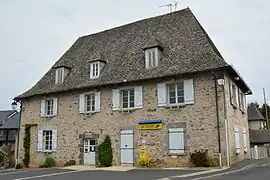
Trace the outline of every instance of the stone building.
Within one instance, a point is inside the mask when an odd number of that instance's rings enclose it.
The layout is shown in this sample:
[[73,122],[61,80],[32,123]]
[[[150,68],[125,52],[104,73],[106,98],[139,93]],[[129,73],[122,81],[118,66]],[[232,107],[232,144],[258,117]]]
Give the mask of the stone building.
[[105,135],[109,135],[112,140],[113,156],[113,165],[130,165],[137,166],[139,151],[143,148],[147,149],[151,158],[166,167],[187,166],[189,159],[189,153],[201,148],[207,149],[212,156],[219,157],[223,165],[228,165],[249,157],[249,141],[246,105],[246,95],[252,94],[250,89],[238,72],[231,65],[227,64],[205,31],[189,8],[175,12],[142,20],[87,36],[80,37],[32,88],[14,99],[21,102],[22,109],[19,148],[19,158],[22,159],[24,155],[23,141],[25,124],[31,124],[31,143],[30,152],[31,160],[30,165],[40,165],[48,155],[54,157],[59,165],[63,164],[72,159],[81,164],[97,164],[97,145],[104,140]]

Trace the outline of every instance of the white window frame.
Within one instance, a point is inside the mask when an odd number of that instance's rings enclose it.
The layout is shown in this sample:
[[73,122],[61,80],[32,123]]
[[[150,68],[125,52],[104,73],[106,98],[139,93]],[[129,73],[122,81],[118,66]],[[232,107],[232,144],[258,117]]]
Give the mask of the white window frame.
[[[54,99],[52,98],[48,99],[46,99],[45,102],[45,116],[47,117],[54,116]],[[51,107],[50,112],[52,112],[48,114],[48,102],[51,102],[50,109]]]
[[63,83],[64,79],[64,75],[65,71],[63,67],[61,68],[57,68],[55,71],[57,72],[55,73],[56,75],[55,81],[56,79],[55,83],[57,84],[59,84]]
[[[51,130],[43,130],[43,152],[49,152],[53,151],[53,131]],[[49,143],[48,148],[46,148],[46,144],[47,142]],[[49,138],[49,140],[46,140],[47,135]],[[45,133],[49,133],[48,135]]]
[[234,127],[234,135],[235,145],[236,153],[239,154],[241,150],[240,143],[239,129],[236,127]]
[[[135,108],[135,88],[126,88],[124,89],[120,89],[120,106],[122,110],[136,109]],[[124,108],[123,106],[124,104],[123,99],[124,101],[123,94],[124,96],[124,91],[127,91],[128,95],[127,98],[128,96],[128,100],[127,104],[128,102],[128,107]],[[131,101],[132,103],[130,96],[130,92],[133,91],[133,108],[131,105]]]
[[90,67],[90,78],[93,79],[98,78],[100,74],[100,61],[95,61],[97,62],[91,62]]
[[[86,113],[95,112],[96,107],[95,106],[95,101],[96,101],[95,97],[95,93],[87,93],[83,96],[85,96],[84,100],[85,98],[85,111]],[[88,101],[90,103],[89,106],[90,106],[90,110],[87,110],[88,105]],[[86,99],[89,97],[90,97],[90,100]],[[95,109],[92,109],[93,108]]]
[[[185,101],[184,82],[175,82],[177,83],[172,83],[166,84],[167,100],[167,104],[171,106],[174,105],[185,105]],[[170,85],[174,85],[175,87],[175,103],[170,103],[170,94],[169,87]],[[183,100],[182,102],[178,102],[178,97],[182,97],[180,96],[178,96],[178,85],[180,85],[181,84],[183,88],[182,90],[183,92],[183,97],[182,95]]]
[[0,137],[4,136],[4,130],[2,128],[0,131]]
[[145,50],[145,60],[146,68],[149,68],[158,66],[159,60],[158,48],[156,47],[154,48],[152,48]]
[[[171,155],[183,155],[185,152],[185,133],[184,128],[169,128],[168,131],[168,154]],[[179,146],[182,146],[182,149],[181,147],[174,149],[176,148],[170,148],[174,146],[174,147],[178,145],[174,142],[170,142],[171,140],[171,136],[175,136],[175,135],[177,136],[178,135],[179,140],[177,140],[177,142],[181,142],[184,144],[179,144]]]

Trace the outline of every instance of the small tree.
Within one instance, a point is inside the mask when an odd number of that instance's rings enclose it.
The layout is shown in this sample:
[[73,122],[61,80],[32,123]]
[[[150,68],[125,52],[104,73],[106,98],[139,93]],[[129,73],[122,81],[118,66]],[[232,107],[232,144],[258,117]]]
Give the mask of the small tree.
[[105,139],[98,147],[98,157],[100,165],[100,166],[107,167],[112,166],[112,161],[113,157],[111,145],[111,140],[109,136],[107,134],[105,138]]

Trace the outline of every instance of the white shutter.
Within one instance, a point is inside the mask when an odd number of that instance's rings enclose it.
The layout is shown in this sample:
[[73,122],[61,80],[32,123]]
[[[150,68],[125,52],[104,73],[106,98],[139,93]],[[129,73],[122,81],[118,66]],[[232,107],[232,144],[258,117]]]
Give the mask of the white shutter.
[[119,105],[120,99],[119,100],[120,96],[120,92],[119,89],[113,89],[112,92],[112,96],[113,94],[112,99],[112,104],[113,102],[112,110],[119,110],[120,103]]
[[236,107],[239,107],[239,90],[237,86],[235,84],[236,94],[236,98],[235,96],[236,105],[235,103]]
[[37,150],[38,152],[42,152],[43,138],[43,130],[38,130],[38,135],[37,146]]
[[101,98],[100,94],[102,93],[98,92],[95,92],[95,110],[96,112],[100,112],[100,107],[101,103],[99,102],[101,102]]
[[194,86],[193,79],[186,79],[188,80],[184,80],[184,90],[185,104],[194,104],[195,100],[194,99]]
[[134,88],[135,100],[135,108],[142,108],[143,106],[143,97],[142,86],[138,86]]
[[185,152],[184,145],[184,129],[182,128],[173,128],[168,130],[169,140],[169,153],[172,154],[181,154]]
[[55,129],[53,130],[52,131],[52,151],[57,151],[57,130]]
[[57,115],[58,103],[58,98],[54,98],[53,101],[53,115],[56,116]]
[[57,68],[55,71],[55,83],[57,84],[59,81],[58,76],[59,78],[59,70]]
[[234,103],[233,100],[234,102],[233,97],[233,88],[232,90],[233,82],[231,81],[229,81],[229,84],[230,88],[229,86],[230,94],[230,100],[232,105],[234,105]]
[[160,83],[158,84],[157,85],[157,92],[158,106],[166,106],[167,103],[166,98],[167,100],[166,95],[166,84],[164,83]]
[[248,148],[247,147],[247,133],[245,128],[243,128],[243,140],[244,152],[247,152]]
[[148,68],[149,66],[149,60],[150,62],[149,55],[149,51],[145,51],[145,68]]
[[40,116],[43,117],[45,116],[45,100],[41,100],[40,111]]
[[93,63],[90,63],[90,79],[91,79],[95,78],[93,76]]
[[246,106],[247,108],[246,101],[246,96],[247,95],[243,94],[243,111],[246,112]]
[[79,113],[84,113],[85,111],[85,94],[80,94],[79,99]]
[[240,145],[239,132],[237,127],[234,128],[235,139],[235,143],[236,153],[240,153]]

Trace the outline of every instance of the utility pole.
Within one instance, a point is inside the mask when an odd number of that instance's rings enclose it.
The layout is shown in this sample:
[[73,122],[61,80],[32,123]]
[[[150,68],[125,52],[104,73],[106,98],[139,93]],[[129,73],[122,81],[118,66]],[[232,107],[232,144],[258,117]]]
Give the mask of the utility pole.
[[268,114],[268,110],[266,102],[265,91],[264,87],[263,90],[264,102],[265,114],[267,122],[268,135],[269,134],[270,135],[269,125]]

